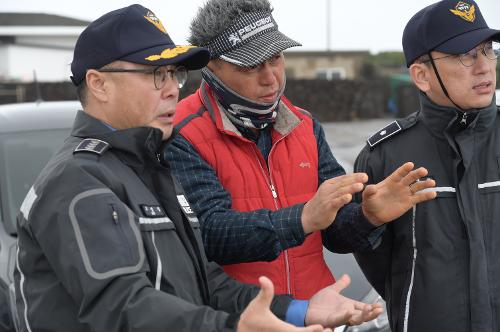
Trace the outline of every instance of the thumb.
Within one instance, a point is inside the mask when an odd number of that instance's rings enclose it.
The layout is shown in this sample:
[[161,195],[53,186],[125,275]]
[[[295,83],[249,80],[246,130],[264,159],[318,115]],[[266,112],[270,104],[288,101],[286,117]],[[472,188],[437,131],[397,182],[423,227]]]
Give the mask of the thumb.
[[261,289],[258,294],[254,300],[257,303],[262,306],[266,306],[268,308],[270,307],[272,300],[274,296],[274,286],[271,280],[265,276],[261,276],[260,278],[259,276],[259,281],[261,288]]
[[362,198],[363,201],[377,193],[377,189],[376,185],[370,184],[372,185],[367,185],[364,190],[362,194],[363,197]]
[[331,287],[336,291],[339,293],[349,285],[351,281],[349,276],[347,274],[343,274],[341,278],[336,281]]

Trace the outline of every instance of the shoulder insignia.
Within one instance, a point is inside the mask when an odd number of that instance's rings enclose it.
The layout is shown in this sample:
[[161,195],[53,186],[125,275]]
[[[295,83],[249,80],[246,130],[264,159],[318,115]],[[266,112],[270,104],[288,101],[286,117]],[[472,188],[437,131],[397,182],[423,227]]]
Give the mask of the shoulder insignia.
[[367,139],[367,142],[370,147],[374,147],[374,146],[402,130],[402,128],[398,122],[399,121],[394,121],[389,124],[377,132],[375,133]]
[[107,142],[97,139],[91,138],[87,138],[80,142],[80,143],[75,149],[72,153],[85,152],[91,152],[100,155],[102,155],[110,146]]

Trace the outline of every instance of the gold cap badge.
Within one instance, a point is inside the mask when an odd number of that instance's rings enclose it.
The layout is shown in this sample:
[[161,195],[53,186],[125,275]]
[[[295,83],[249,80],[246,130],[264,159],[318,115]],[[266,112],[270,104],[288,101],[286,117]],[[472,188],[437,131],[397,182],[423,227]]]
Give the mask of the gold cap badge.
[[461,1],[459,2],[458,2],[454,9],[450,9],[451,12],[456,15],[469,22],[474,22],[475,18],[475,6]]
[[159,19],[155,16],[155,14],[150,11],[148,11],[146,15],[146,16],[143,17],[164,33],[167,33],[166,30]]

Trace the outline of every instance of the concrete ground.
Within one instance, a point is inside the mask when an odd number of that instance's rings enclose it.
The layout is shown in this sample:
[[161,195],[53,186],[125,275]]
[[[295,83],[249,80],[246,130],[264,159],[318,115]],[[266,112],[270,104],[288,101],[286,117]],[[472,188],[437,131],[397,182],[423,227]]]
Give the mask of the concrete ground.
[[[352,171],[354,162],[357,155],[366,143],[366,139],[374,133],[389,123],[394,119],[376,119],[374,120],[366,120],[351,122],[346,122],[326,123],[322,124],[325,131],[325,135],[335,157],[348,173]],[[350,286],[344,291],[344,295],[360,300],[367,294],[371,287],[364,277],[352,254],[335,254],[330,252],[325,249],[325,260],[337,279],[345,273],[350,275],[352,281]]]
[[356,157],[363,147],[365,146],[367,138],[380,129],[394,120],[392,119],[375,119],[373,120],[367,120],[348,122],[326,123],[322,124],[325,131],[326,138],[337,161],[345,168],[346,172],[352,172],[352,168]]

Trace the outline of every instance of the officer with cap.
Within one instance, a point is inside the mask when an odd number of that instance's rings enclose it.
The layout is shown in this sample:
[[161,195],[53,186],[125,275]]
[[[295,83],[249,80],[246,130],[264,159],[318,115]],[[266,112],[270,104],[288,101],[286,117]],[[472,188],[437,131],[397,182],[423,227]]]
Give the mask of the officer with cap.
[[[407,185],[427,173],[423,167],[412,171],[414,165],[407,163],[386,180],[363,191],[366,198],[363,206],[350,202],[353,193],[362,190],[367,177],[362,173],[347,175],[332,154],[320,123],[306,111],[292,104],[284,95],[286,81],[283,51],[300,44],[280,32],[272,13],[271,4],[266,0],[209,0],[199,10],[191,25],[190,42],[210,49],[210,62],[202,71],[203,80],[198,91],[180,102],[175,120],[178,133],[167,147],[166,156],[199,217],[207,256],[222,265],[228,274],[240,281],[257,284],[259,276],[263,273],[272,280],[278,293],[289,293],[300,299],[306,299],[335,280],[323,257],[323,246],[335,252],[369,251],[376,245],[385,223],[399,216],[417,203],[434,197],[433,193],[411,194]],[[414,190],[423,189],[434,185],[432,180],[421,182]]]
[[500,52],[500,31],[488,27],[475,1],[444,0],[424,8],[409,20],[403,34],[403,47],[409,72],[414,83],[420,91],[420,109],[405,119],[395,121],[369,138],[368,143],[357,158],[355,170],[367,172],[373,182],[384,177],[403,161],[411,160],[418,166],[425,166],[429,172],[427,177],[436,180],[437,198],[417,206],[388,226],[380,245],[373,253],[356,255],[359,263],[368,279],[387,302],[392,331],[461,332],[471,331],[500,332],[500,171],[500,118],[494,97],[497,59]]
[[293,300],[287,295],[273,298],[273,285],[266,277],[260,279],[261,293],[257,287],[241,284],[228,277],[215,263],[208,263],[202,246],[198,221],[182,189],[170,174],[168,164],[159,162],[158,154],[163,144],[170,136],[179,90],[186,80],[187,70],[204,67],[210,58],[205,48],[174,45],[163,25],[153,12],[139,5],[132,5],[108,13],[90,24],[78,38],[71,68],[83,108],[76,116],[72,133],[63,146],[43,170],[24,200],[18,219],[18,249],[15,284],[19,331],[104,331],[108,332],[119,331],[324,331],[320,324],[331,327],[348,322],[354,324],[377,317],[382,309],[378,306],[365,304],[342,297],[339,292],[347,282],[325,288],[311,299],[304,320],[310,327],[299,329],[277,318],[293,321]]

